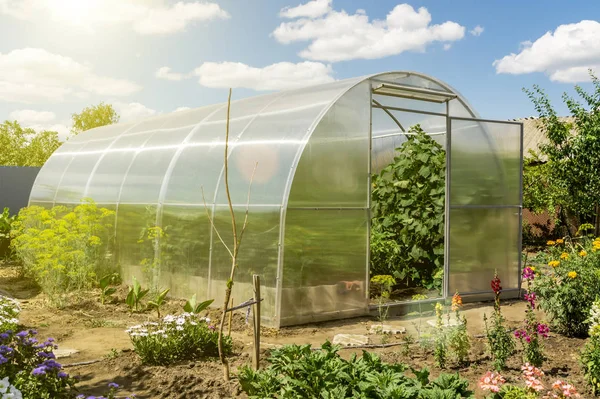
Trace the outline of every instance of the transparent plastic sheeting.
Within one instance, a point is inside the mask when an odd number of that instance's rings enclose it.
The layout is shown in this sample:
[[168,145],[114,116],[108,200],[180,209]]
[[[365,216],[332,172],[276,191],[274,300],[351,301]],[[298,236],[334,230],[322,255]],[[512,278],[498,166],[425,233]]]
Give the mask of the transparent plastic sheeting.
[[520,249],[521,175],[522,148],[520,124],[496,122],[481,122],[466,120],[451,120],[450,169],[449,262],[449,293],[458,291],[462,293],[489,291],[489,283],[496,269],[505,289],[515,289],[519,287]]
[[[407,128],[416,123],[437,132],[445,144],[445,117],[419,114],[414,111],[441,112],[454,116],[477,116],[462,97],[451,100],[448,106],[392,97],[371,96],[372,79],[457,94],[452,88],[434,79],[415,73],[396,72],[344,80],[318,86],[263,95],[232,102],[230,119],[229,180],[232,199],[239,229],[243,223],[248,199],[248,225],[241,246],[233,293],[234,303],[240,303],[252,297],[252,274],[260,274],[264,299],[263,323],[274,327],[314,320],[324,320],[365,313],[368,309],[368,258],[370,174],[374,159],[380,159],[375,169],[392,159],[394,151],[402,142],[400,135],[390,139],[374,137],[399,128],[387,113],[370,106],[372,99],[391,107],[406,109],[390,111]],[[110,255],[126,281],[134,277],[147,280],[147,265],[158,259],[159,266],[152,276],[152,282],[180,297],[214,298],[216,306],[222,306],[224,290],[231,268],[231,258],[208,221],[211,217],[225,243],[233,242],[224,182],[224,156],[227,104],[218,104],[152,118],[138,123],[124,123],[90,130],[71,138],[52,155],[40,172],[31,193],[30,204],[49,206],[57,204],[72,206],[86,198],[115,211],[115,246]],[[166,233],[156,249],[149,240],[139,239],[150,226],[160,226]]]

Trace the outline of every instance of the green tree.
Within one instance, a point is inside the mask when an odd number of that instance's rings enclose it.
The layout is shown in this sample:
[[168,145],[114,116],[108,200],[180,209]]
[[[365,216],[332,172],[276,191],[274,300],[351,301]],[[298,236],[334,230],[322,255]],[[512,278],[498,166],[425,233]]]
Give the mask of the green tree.
[[43,131],[38,133],[30,128],[24,128],[16,121],[6,121],[0,124],[0,161],[0,165],[5,166],[42,166],[54,151],[62,144],[58,137],[58,133],[51,131]]
[[112,105],[101,103],[98,105],[87,107],[79,113],[72,114],[72,128],[71,132],[75,135],[87,130],[116,123],[118,122],[120,118]]
[[547,190],[551,194],[541,194],[533,197],[550,206],[559,205],[571,214],[578,216],[581,223],[595,221],[596,234],[600,233],[600,160],[600,81],[590,69],[590,75],[594,89],[591,94],[576,84],[575,90],[579,98],[574,98],[564,93],[562,98],[572,117],[572,121],[566,121],[558,117],[546,93],[539,86],[534,85],[532,90],[523,89],[533,103],[539,115],[542,129],[549,142],[539,146],[540,154],[544,155],[548,161],[546,166]]

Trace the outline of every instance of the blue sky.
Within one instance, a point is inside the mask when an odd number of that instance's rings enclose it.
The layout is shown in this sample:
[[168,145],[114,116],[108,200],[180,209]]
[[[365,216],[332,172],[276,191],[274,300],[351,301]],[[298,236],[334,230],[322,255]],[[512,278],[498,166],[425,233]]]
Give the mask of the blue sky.
[[548,92],[561,113],[566,113],[559,96],[565,91],[571,92],[575,83],[590,87],[585,71],[589,67],[600,69],[600,5],[596,0],[583,1],[447,0],[423,1],[357,0],[215,0],[211,1],[125,0],[0,0],[0,120],[14,119],[37,129],[53,128],[64,133],[68,132],[70,114],[101,101],[113,103],[126,121],[185,108],[225,101],[228,87],[234,87],[234,99],[276,90],[391,70],[412,70],[428,74],[447,82],[464,95],[484,118],[509,119],[534,115],[534,110],[521,88],[539,84]]

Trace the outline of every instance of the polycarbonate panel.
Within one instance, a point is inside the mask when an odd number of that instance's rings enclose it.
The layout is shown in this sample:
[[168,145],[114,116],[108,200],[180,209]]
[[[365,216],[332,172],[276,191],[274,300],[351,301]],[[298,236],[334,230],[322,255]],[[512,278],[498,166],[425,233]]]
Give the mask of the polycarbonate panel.
[[520,124],[497,123],[457,120],[451,120],[451,177],[450,202],[451,206],[458,205],[520,205],[520,170],[521,158],[520,141]]
[[[247,192],[254,168],[257,163],[250,200],[252,204],[267,204],[277,206],[283,204],[283,196],[293,165],[300,150],[302,149],[313,124],[330,104],[332,99],[354,85],[357,81],[355,78],[326,85],[296,90],[288,92],[270,104],[253,120],[233,146],[229,159],[230,164],[229,177],[232,202],[236,204],[244,204],[247,200]],[[221,178],[216,203],[226,204],[226,197],[223,178]]]
[[[121,269],[121,274],[125,281],[131,281],[134,276],[145,286],[148,287],[152,285],[152,269],[147,266],[151,265],[155,255],[152,240],[143,239],[147,228],[155,225],[156,219],[156,205],[120,204],[117,208],[116,243],[116,257]],[[157,287],[160,288],[169,288],[167,287]]]
[[171,206],[167,205],[162,208],[162,227],[166,235],[161,243],[162,251],[160,281],[161,286],[171,288],[170,295],[182,298],[189,298],[195,293],[199,302],[208,299],[208,284],[210,241],[210,224],[204,207]]
[[519,221],[519,208],[473,208],[451,209],[449,217],[450,229],[449,238],[449,293],[490,292],[490,282],[494,276],[494,271],[497,270],[504,289],[513,289],[518,288],[520,251],[519,244],[519,232],[521,227]]
[[[412,126],[419,124],[426,133],[444,148],[446,147],[446,118],[444,117],[415,113],[387,110],[389,114],[382,109],[373,108],[372,113],[372,148],[371,163],[372,173],[378,173],[392,162],[397,154],[396,149],[400,147],[406,140],[407,134]],[[402,131],[392,116],[397,120],[405,131]]]
[[347,92],[331,107],[320,121],[305,147],[295,173],[287,207],[368,207],[369,185],[369,129],[370,123],[369,82],[363,82]]
[[35,181],[30,194],[29,203],[38,202],[53,202],[56,194],[57,187],[64,172],[72,158],[73,157],[61,156],[63,157],[54,156],[49,159],[39,173]]
[[127,170],[134,158],[137,151],[143,147],[149,137],[145,135],[121,136],[112,144],[111,148],[106,150],[99,159],[93,174],[91,175],[86,187],[85,196],[93,199],[98,202],[117,202],[124,177],[123,170]]
[[88,143],[79,151],[73,156],[60,181],[55,198],[56,204],[74,202],[79,202],[84,196],[85,188],[91,172],[99,159],[101,154],[95,151],[86,152],[92,144]]
[[364,314],[368,304],[367,282],[368,268],[367,262],[368,210],[295,210],[289,209],[286,216],[283,273],[283,283],[281,295],[281,325],[287,325],[333,318],[338,318],[342,315]]
[[[404,75],[404,76],[401,75],[391,80],[396,83],[415,87],[448,92],[450,91],[444,87],[440,84],[432,80],[425,77],[409,73],[408,76]],[[389,80],[388,76],[382,78],[382,79]]]
[[167,169],[178,147],[184,139],[189,133],[189,128],[182,128],[173,130],[166,132],[160,132],[154,133],[150,139],[145,143],[143,148],[138,152],[125,178],[121,192],[120,203],[154,203],[158,202],[160,192]]
[[[247,229],[243,235],[238,256],[238,265],[235,276],[235,282],[232,294],[234,304],[238,304],[253,297],[252,278],[253,274],[259,275],[261,280],[261,294],[264,298],[261,307],[261,315],[267,325],[276,325],[276,305],[277,269],[279,252],[280,208],[274,207],[251,207],[249,211]],[[210,271],[210,298],[215,300],[219,307],[223,305],[226,283],[230,276],[231,268],[231,257],[217,236],[213,233],[212,253]],[[228,208],[219,206],[215,210],[214,223],[224,241],[232,251],[233,238],[230,212]],[[241,234],[245,215],[245,208],[236,206],[235,211],[238,233]]]

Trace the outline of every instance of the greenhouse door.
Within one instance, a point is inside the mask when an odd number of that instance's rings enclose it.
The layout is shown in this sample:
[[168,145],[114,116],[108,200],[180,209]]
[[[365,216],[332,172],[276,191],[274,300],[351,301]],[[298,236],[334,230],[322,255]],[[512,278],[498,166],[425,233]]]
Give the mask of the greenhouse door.
[[489,294],[491,281],[496,270],[502,282],[503,292],[520,290],[522,195],[522,170],[523,132],[521,123],[462,118],[448,118],[448,150],[447,168],[449,172],[446,202],[446,274],[446,296],[451,296],[456,292],[462,294]]

